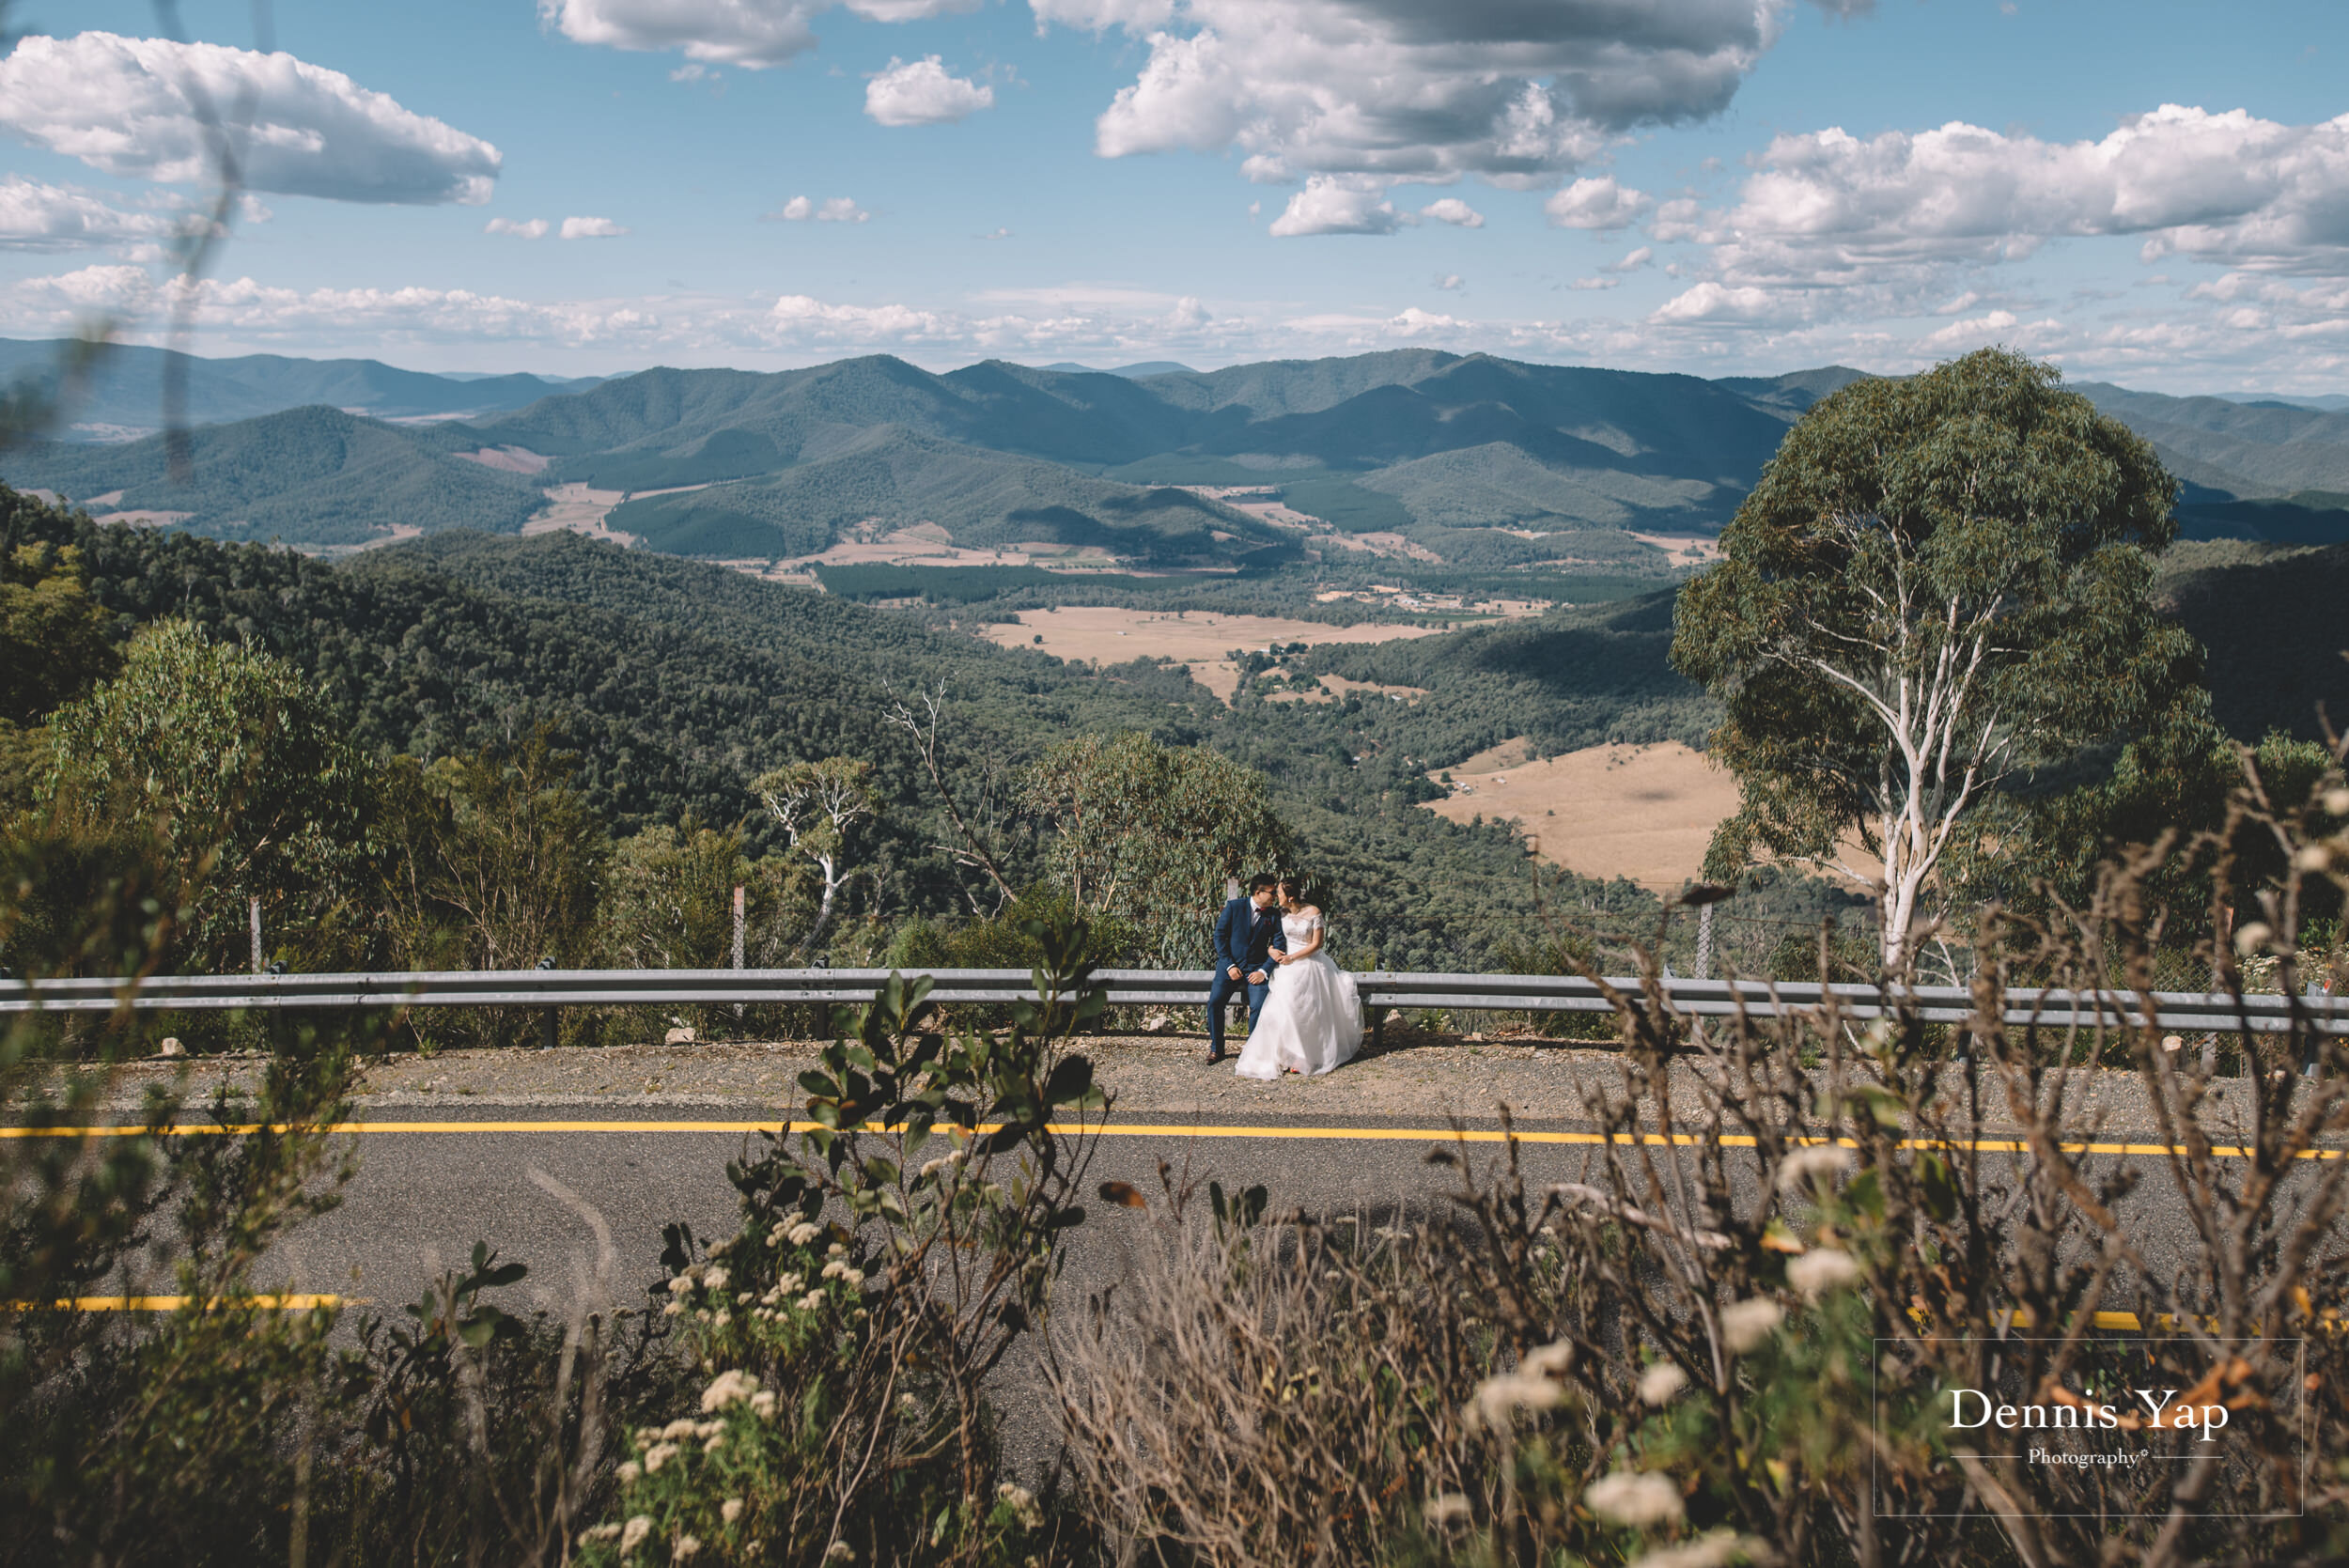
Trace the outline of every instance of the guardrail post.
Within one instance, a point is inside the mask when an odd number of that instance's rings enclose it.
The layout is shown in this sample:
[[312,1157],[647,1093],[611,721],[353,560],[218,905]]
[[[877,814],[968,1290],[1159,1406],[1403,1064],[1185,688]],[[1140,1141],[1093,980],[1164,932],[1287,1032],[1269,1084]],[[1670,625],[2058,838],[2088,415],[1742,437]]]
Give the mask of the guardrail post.
[[[552,1004],[541,1009],[539,1028],[539,1049],[553,1049],[558,1042],[558,1009]],[[539,970],[552,970],[556,966],[552,956],[542,956],[537,965]]]
[[1698,942],[1693,977],[1700,979],[1711,979],[1711,959],[1713,944],[1714,905],[1708,902],[1700,907]]
[[260,901],[257,894],[249,899],[249,912],[251,958],[251,971],[257,976],[263,971],[263,952]]

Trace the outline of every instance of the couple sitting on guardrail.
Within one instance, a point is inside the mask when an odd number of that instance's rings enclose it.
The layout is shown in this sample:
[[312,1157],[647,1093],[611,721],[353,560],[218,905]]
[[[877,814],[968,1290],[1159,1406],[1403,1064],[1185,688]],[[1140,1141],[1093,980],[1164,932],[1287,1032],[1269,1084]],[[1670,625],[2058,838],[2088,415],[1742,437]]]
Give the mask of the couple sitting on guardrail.
[[1237,1076],[1272,1081],[1283,1073],[1326,1074],[1357,1053],[1361,1040],[1361,1002],[1354,981],[1323,952],[1326,932],[1320,908],[1305,901],[1301,878],[1253,877],[1247,896],[1231,899],[1215,924],[1214,970],[1207,1008],[1210,1065],[1224,1061],[1224,1013],[1235,993],[1244,992],[1252,1030],[1234,1068]]

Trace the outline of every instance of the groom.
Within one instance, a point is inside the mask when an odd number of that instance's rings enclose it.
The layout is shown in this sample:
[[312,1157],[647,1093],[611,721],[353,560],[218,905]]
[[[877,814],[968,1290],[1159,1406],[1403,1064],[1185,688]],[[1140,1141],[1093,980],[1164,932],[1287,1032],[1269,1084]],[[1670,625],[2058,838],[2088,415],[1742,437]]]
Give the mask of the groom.
[[1213,947],[1214,969],[1207,1002],[1208,1064],[1216,1064],[1225,1058],[1223,1036],[1227,1002],[1234,993],[1244,989],[1252,1030],[1268,993],[1270,954],[1283,946],[1281,919],[1273,908],[1276,878],[1260,875],[1251,881],[1248,896],[1228,901],[1215,926]]

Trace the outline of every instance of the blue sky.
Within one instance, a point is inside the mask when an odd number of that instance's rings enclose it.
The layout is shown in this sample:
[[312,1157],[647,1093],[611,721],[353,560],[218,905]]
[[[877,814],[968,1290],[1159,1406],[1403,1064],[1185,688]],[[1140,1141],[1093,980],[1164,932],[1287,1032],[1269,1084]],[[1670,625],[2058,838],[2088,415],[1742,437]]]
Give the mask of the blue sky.
[[16,4],[6,18],[23,37],[0,68],[0,334],[42,336],[110,311],[130,337],[159,340],[172,275],[163,245],[206,189],[194,92],[254,107],[244,155],[254,191],[198,297],[199,351],[365,355],[428,369],[609,373],[657,364],[782,366],[883,350],[938,368],[995,355],[1033,363],[1174,359],[1196,365],[1415,346],[1703,374],[1766,374],[1832,362],[1902,371],[1990,341],[2053,357],[2073,375],[2165,390],[2349,391],[2349,13],[2337,4],[2177,5],[2011,0],[480,0],[367,8],[280,0],[265,40],[244,5],[187,4],[188,45],[162,39],[147,4]]

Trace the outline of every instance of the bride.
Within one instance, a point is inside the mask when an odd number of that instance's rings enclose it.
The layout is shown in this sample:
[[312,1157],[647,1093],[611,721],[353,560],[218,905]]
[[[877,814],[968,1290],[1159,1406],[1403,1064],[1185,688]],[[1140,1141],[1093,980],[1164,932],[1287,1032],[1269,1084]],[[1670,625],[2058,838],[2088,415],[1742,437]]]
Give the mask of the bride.
[[1356,1054],[1361,1040],[1361,1002],[1355,982],[1323,952],[1326,933],[1320,909],[1302,901],[1303,883],[1298,878],[1283,878],[1277,884],[1284,951],[1277,953],[1268,998],[1234,1069],[1237,1076],[1271,1081],[1286,1070],[1305,1074],[1325,1074]]

